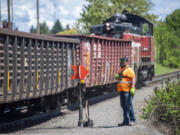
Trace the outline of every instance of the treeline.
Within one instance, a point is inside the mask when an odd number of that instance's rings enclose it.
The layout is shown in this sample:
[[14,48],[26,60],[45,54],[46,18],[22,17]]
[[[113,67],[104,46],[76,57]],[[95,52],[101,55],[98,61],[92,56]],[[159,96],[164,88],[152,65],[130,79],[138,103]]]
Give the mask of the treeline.
[[[66,29],[65,27],[64,29],[60,21],[59,22],[59,18],[58,21],[57,19],[52,28],[53,29],[49,29],[49,28],[45,21],[42,23],[40,23],[40,34],[55,34],[59,32],[64,32],[62,31],[70,30],[70,29],[69,25],[66,25]],[[37,33],[37,28],[36,28],[32,26],[31,25],[30,32],[31,33]]]
[[159,22],[154,28],[154,33],[156,49],[156,61],[164,66],[166,66],[176,68],[180,68],[180,9],[178,9],[173,12],[173,13],[168,15],[165,20],[164,22]]

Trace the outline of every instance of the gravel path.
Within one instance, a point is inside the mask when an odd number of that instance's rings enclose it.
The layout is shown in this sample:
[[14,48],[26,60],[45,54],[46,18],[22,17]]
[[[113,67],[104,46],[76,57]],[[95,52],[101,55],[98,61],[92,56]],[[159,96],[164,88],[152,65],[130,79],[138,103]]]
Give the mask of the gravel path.
[[94,123],[94,127],[92,128],[81,128],[77,127],[78,119],[78,111],[65,111],[66,114],[63,115],[52,119],[46,122],[39,125],[28,128],[11,134],[16,135],[53,135],[90,135],[164,135],[161,133],[148,122],[140,118],[141,110],[144,104],[144,99],[151,95],[153,91],[153,87],[149,86],[150,87],[144,87],[139,90],[137,90],[133,102],[135,110],[135,113],[137,121],[136,125],[131,127],[132,126],[117,127],[117,123],[122,122],[122,109],[121,111],[120,105],[119,96],[112,99],[106,100],[100,103],[90,106],[90,111],[91,119],[93,119]]

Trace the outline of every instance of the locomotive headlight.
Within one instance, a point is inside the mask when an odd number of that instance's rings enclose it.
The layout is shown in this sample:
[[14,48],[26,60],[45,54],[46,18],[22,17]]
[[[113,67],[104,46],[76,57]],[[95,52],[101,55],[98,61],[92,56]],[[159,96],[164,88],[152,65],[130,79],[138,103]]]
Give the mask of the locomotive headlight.
[[108,28],[110,25],[110,23],[108,22],[105,24]]
[[110,29],[110,27],[108,27],[105,29],[109,31]]
[[111,26],[109,22],[108,22],[104,25],[106,26],[106,30],[109,31],[110,30],[110,26]]

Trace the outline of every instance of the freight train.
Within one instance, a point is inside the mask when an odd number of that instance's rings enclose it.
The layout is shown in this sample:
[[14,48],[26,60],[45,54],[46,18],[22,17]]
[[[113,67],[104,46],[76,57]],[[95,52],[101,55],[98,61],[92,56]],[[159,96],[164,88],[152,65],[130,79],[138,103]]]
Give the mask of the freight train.
[[[80,42],[81,59],[81,63],[87,67],[87,69],[90,69],[90,75],[86,78],[86,82],[88,87],[99,85],[103,85],[107,83],[111,83],[114,82],[114,75],[119,67],[120,62],[120,58],[126,56],[129,60],[129,65],[135,70],[137,79],[137,84],[144,84],[142,83],[148,80],[151,80],[154,75],[154,55],[153,30],[153,24],[146,19],[136,15],[130,14],[124,14],[116,13],[110,18],[104,21],[103,24],[96,25],[91,27],[90,31],[91,35],[54,35],[60,37],[79,39],[81,43]],[[92,79],[94,82],[93,84]]]
[[89,72],[86,78],[85,77],[86,86],[90,91],[94,88],[107,86],[116,84],[116,80],[114,79],[114,75],[118,69],[120,64],[120,58],[126,56],[129,60],[129,65],[134,68],[136,73],[138,82],[142,83],[147,80],[151,79],[154,75],[154,57],[153,34],[153,24],[149,21],[139,16],[130,14],[121,14],[117,13],[110,18],[106,20],[103,24],[97,25],[91,27],[91,35],[57,35],[59,34],[48,36],[31,34],[4,29],[0,29],[0,113],[2,113],[8,108],[13,110],[16,107],[24,105],[30,107],[38,104],[43,111],[47,111],[51,108],[55,108],[64,104],[73,104],[78,102],[78,88],[77,90],[78,82],[75,80],[70,80],[73,73],[70,65],[77,65],[79,64],[85,66]]

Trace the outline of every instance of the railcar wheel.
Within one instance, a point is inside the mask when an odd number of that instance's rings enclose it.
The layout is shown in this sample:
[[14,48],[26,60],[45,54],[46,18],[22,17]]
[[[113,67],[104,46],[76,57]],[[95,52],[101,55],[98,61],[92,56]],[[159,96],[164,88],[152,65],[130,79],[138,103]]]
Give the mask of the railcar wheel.
[[112,86],[112,92],[115,93],[117,92],[117,83],[113,83]]
[[41,101],[40,107],[42,112],[49,112],[50,110],[50,105],[47,98],[42,98]]
[[60,108],[61,107],[63,103],[62,102],[62,98],[61,97],[63,96],[57,96],[56,99],[57,108]]
[[4,106],[0,106],[0,116],[4,114],[4,111],[5,107]]

